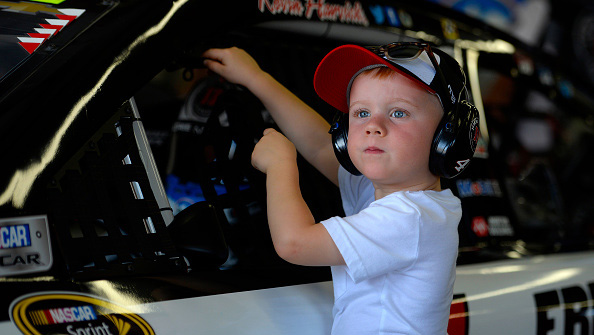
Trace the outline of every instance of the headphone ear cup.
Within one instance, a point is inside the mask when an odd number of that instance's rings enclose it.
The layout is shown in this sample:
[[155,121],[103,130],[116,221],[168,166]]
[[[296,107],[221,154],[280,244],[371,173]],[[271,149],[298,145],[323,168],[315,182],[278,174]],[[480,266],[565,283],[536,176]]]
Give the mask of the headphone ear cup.
[[429,162],[430,171],[434,174],[447,178],[453,178],[460,174],[468,165],[475,152],[479,136],[479,113],[475,106],[465,100],[461,100],[457,106],[457,110],[449,113],[443,117],[435,133],[431,152]]
[[348,153],[347,145],[348,135],[348,114],[338,112],[334,118],[333,123],[329,132],[332,136],[332,141],[335,154],[340,164],[350,173],[354,175],[361,175],[361,173],[354,165]]

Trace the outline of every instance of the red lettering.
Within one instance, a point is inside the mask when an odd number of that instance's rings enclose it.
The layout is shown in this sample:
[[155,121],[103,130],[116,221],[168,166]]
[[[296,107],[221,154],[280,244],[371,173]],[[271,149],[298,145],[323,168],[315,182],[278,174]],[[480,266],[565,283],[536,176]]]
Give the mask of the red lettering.
[[354,6],[347,0],[344,5],[330,4],[326,4],[324,0],[307,0],[306,7],[306,16],[309,20],[312,16],[314,11],[316,11],[319,19],[323,21],[327,20],[330,21],[339,21],[345,23],[354,23],[361,24],[365,26],[369,25],[369,22],[359,1],[354,3]]
[[258,5],[261,12],[264,12],[266,8],[270,13],[275,14],[281,13],[286,15],[301,16],[303,15],[304,8],[300,0],[271,0],[273,1],[265,0],[259,0]]
[[219,96],[223,91],[222,89],[218,88],[209,88],[205,95],[201,101],[200,104],[210,106],[214,106]]
[[353,23],[368,26],[369,22],[361,3],[357,1],[353,4],[349,1],[345,1],[344,5],[334,4],[328,4],[323,0],[306,0],[306,6],[299,0],[258,0],[258,7],[261,12],[268,11],[273,14],[281,14],[297,16],[304,16],[304,11],[306,19],[311,19],[315,12],[319,20],[326,21],[330,21],[346,23]]
[[65,321],[70,322],[74,321],[73,315],[72,314],[72,310],[70,308],[66,308],[62,310],[64,311],[63,312],[65,317]]
[[54,324],[58,323],[62,323],[65,321],[65,317],[64,313],[62,309],[56,308],[58,309],[51,309],[49,310],[51,317],[52,323]]
[[452,335],[463,335],[468,333],[468,326],[469,320],[468,307],[466,299],[464,294],[455,294],[450,308],[450,314],[448,326],[447,330],[447,334]]

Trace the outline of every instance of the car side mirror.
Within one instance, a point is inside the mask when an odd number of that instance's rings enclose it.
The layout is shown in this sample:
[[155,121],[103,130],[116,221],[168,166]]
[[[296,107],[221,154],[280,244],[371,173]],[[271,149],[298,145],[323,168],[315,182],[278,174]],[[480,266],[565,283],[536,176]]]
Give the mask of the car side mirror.
[[205,202],[198,202],[188,207],[177,214],[172,222],[168,227],[170,235],[177,249],[190,263],[191,268],[195,269],[212,268],[217,268],[227,260],[229,253],[229,249],[223,233],[223,224],[226,220],[224,214],[216,209],[216,207]]

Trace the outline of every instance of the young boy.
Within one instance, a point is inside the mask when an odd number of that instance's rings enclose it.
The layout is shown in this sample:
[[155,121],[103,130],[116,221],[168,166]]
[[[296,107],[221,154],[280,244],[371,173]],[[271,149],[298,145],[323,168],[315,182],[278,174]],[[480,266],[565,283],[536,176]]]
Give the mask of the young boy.
[[[448,190],[440,190],[440,175],[451,177],[451,171],[461,172],[472,155],[459,159],[453,167],[442,159],[453,142],[444,143],[440,129],[447,133],[457,127],[451,115],[456,114],[465,83],[459,65],[446,54],[421,44],[405,43],[372,48],[349,45],[337,48],[328,54],[317,68],[313,86],[320,97],[344,113],[349,122],[343,125],[345,148],[339,148],[335,157],[333,147],[337,142],[328,131],[330,126],[323,118],[262,70],[248,54],[237,48],[208,50],[204,54],[206,66],[231,82],[244,85],[262,101],[286,136],[268,128],[252,153],[252,165],[267,175],[267,204],[269,225],[275,249],[280,257],[294,264],[331,266],[335,296],[333,334],[446,334],[453,291],[458,242],[457,226],[461,217],[461,202]],[[295,147],[313,165],[340,188],[346,218],[333,217],[317,225],[300,192]],[[471,137],[469,147],[474,152],[473,134],[464,134]],[[476,122],[477,115],[463,117]],[[453,78],[445,78],[443,73],[454,73]]]

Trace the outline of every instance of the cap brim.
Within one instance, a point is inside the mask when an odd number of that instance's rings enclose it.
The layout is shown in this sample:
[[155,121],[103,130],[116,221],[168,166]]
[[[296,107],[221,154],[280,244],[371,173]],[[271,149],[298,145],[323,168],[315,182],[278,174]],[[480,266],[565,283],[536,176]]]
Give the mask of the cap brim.
[[333,50],[327,54],[317,67],[314,77],[314,88],[317,94],[325,101],[342,112],[348,113],[347,99],[346,95],[349,84],[354,75],[362,69],[374,65],[384,65],[393,70],[413,80],[423,87],[431,92],[435,92],[429,86],[406,70],[393,63],[381,58],[371,51],[363,47],[355,45],[343,45]]

